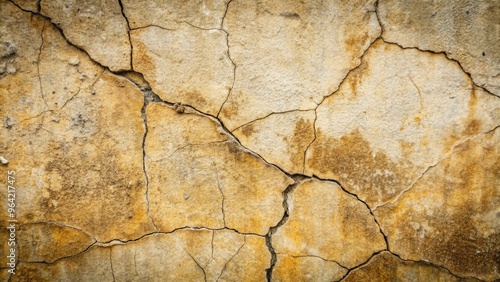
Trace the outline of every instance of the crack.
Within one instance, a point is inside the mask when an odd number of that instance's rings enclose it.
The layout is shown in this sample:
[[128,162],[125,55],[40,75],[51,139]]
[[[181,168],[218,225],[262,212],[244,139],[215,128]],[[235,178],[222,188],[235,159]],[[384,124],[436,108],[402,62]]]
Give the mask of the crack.
[[318,258],[326,262],[332,262],[336,264],[340,267],[346,270],[348,270],[348,267],[345,266],[334,260],[332,260],[326,259],[320,256],[314,255],[291,255],[279,253],[276,254],[281,255],[285,255],[294,258]]
[[489,90],[482,86],[477,84],[472,77],[471,73],[465,70],[463,66],[460,61],[457,60],[450,57],[448,53],[445,51],[436,51],[428,49],[423,49],[418,47],[412,46],[406,47],[401,44],[400,43],[386,40],[385,38],[381,36],[381,40],[385,43],[390,45],[394,45],[404,50],[416,50],[424,53],[428,53],[436,55],[442,55],[448,60],[457,64],[462,71],[462,72],[466,74],[473,86],[474,86],[491,95],[498,97],[500,97],[500,96],[493,93]]
[[266,276],[268,282],[272,281],[272,276],[275,265],[277,261],[277,255],[272,244],[272,235],[276,233],[279,228],[287,222],[290,215],[289,203],[288,202],[292,194],[295,189],[303,180],[308,177],[297,175],[292,178],[296,181],[290,185],[282,192],[283,200],[282,204],[284,211],[283,217],[275,226],[271,227],[265,237],[266,241],[266,245],[271,255],[270,267],[266,271]]
[[338,280],[335,282],[342,281],[351,273],[351,272],[364,266],[368,264],[374,257],[383,252],[387,250],[381,250],[376,252],[375,252],[364,262],[352,268],[348,269],[348,270],[344,275],[343,277],[342,277]]
[[[225,196],[220,185],[218,171],[217,166],[215,162],[215,159],[213,159],[213,165],[215,169],[216,178],[217,182],[217,185],[222,197],[222,208],[221,206],[222,211],[224,227],[228,226],[226,224],[225,210],[224,212],[224,210]],[[213,241],[213,238],[212,239]]]
[[224,106],[232,93],[236,79],[236,69],[237,67],[234,61],[231,56],[230,50],[229,39],[229,32],[223,28],[224,23],[227,13],[229,9],[229,6],[232,1],[233,0],[229,0],[226,6],[226,9],[222,18],[221,23],[220,30],[224,32],[226,35],[227,55],[233,66],[233,77],[231,85],[225,100],[224,101],[219,109],[218,113],[217,113],[216,117],[219,118],[221,112]]
[[313,130],[314,136],[313,138],[304,151],[303,160],[303,167],[302,174],[305,174],[306,169],[307,153],[312,144],[316,141],[317,137],[316,125],[317,117],[317,112],[318,111],[314,110],[315,117],[313,123]]
[[413,263],[422,264],[438,268],[444,270],[450,274],[451,275],[459,279],[473,279],[477,280],[482,281],[482,280],[476,277],[470,276],[460,276],[454,273],[444,266],[427,261],[423,260],[419,260],[403,259],[400,255],[389,250],[387,250],[388,253],[392,255],[397,257],[400,260],[405,262],[409,262]]
[[158,231],[158,228],[153,219],[151,215],[150,203],[149,198],[149,180],[147,171],[146,160],[147,156],[146,151],[146,142],[148,131],[148,125],[147,120],[146,109],[150,102],[156,99],[155,94],[150,90],[148,91],[143,91],[144,95],[144,104],[141,110],[141,114],[143,121],[145,129],[142,144],[143,157],[142,162],[144,175],[145,179],[146,189],[145,194],[145,198],[147,205],[147,214],[152,224],[156,231]]
[[112,258],[112,247],[110,247],[109,252],[109,256],[110,262],[111,272],[113,279],[113,281],[116,281],[114,273]]
[[409,187],[402,191],[400,193],[397,197],[384,203],[374,207],[372,211],[376,211],[379,208],[398,202],[403,195],[413,188],[418,181],[430,170],[440,164],[439,163],[453,155],[456,147],[460,146],[465,143],[482,135],[490,133],[500,128],[500,124],[492,129],[470,136],[462,140],[457,142],[453,147],[434,163],[427,167],[409,186]]
[[231,132],[233,132],[241,128],[256,122],[259,121],[263,120],[271,116],[276,115],[291,113],[296,112],[304,112],[313,111],[316,109],[312,108],[314,109],[298,109],[288,110],[280,112],[272,112],[262,117],[257,118],[253,120],[240,125],[233,129],[232,130]]
[[133,46],[130,33],[131,31],[131,27],[128,19],[124,12],[124,8],[123,5],[122,0],[118,0],[119,5],[121,10],[121,13],[127,24],[127,29],[128,27],[127,33],[129,41],[130,49],[130,69],[133,70]]
[[91,238],[95,241],[97,242],[98,241],[94,236],[89,233],[84,231],[81,229],[74,226],[68,225],[53,221],[49,220],[37,220],[39,221],[35,221],[24,223],[18,226],[20,230],[23,226],[35,224],[51,224],[66,228],[72,229],[80,232],[83,233]]
[[361,199],[358,195],[345,189],[342,184],[338,181],[337,180],[325,179],[319,177],[315,175],[314,174],[311,178],[316,179],[327,182],[332,182],[336,184],[346,193],[354,197],[355,199],[364,204],[370,213],[376,225],[378,226],[380,234],[382,235],[386,245],[385,249],[378,251],[389,250],[389,243],[386,235],[383,231],[380,225],[373,212],[374,212],[366,202]]
[[223,274],[226,269],[228,264],[238,255],[240,251],[244,246],[246,243],[246,236],[243,237],[243,242],[241,246],[239,247],[237,251],[225,264],[216,280],[217,281],[219,281],[220,278]]
[[40,46],[38,50],[37,63],[37,72],[39,84],[39,88],[41,96],[44,102],[46,108],[49,108],[48,104],[45,98],[42,81],[40,73],[40,67],[42,50],[45,43],[44,33],[45,29],[45,22],[43,22],[43,24],[42,29],[40,33],[41,37],[41,42]]
[[204,276],[204,281],[207,282],[207,276],[205,270],[195,258],[184,248],[184,246],[176,236],[175,239],[177,243],[183,250],[195,263],[202,271]]

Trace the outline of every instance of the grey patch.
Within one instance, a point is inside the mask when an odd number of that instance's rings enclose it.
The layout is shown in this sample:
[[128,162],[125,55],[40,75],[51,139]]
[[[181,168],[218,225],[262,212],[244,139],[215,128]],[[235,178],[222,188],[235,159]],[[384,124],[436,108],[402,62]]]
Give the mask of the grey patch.
[[1,41],[0,44],[0,57],[2,58],[6,58],[16,54],[17,50],[16,46],[9,42],[5,41]]
[[11,117],[7,116],[5,119],[5,127],[9,129],[13,127],[12,126],[14,125],[14,123]]

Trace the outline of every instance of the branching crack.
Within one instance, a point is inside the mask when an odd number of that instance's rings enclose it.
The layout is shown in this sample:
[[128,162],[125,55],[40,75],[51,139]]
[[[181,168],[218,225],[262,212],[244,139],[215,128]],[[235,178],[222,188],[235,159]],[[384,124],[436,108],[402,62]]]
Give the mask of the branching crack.
[[223,274],[226,269],[228,264],[238,255],[240,251],[244,246],[246,242],[246,236],[243,237],[244,240],[242,244],[238,249],[236,253],[226,262],[219,275],[216,281],[219,281],[220,278]]

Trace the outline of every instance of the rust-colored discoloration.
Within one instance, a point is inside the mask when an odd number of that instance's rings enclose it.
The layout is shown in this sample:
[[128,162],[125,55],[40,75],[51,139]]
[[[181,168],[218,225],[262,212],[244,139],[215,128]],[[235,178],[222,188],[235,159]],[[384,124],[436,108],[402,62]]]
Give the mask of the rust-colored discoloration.
[[389,244],[392,250],[406,258],[414,260],[426,260],[445,267],[461,276],[472,276],[487,280],[494,280],[500,277],[499,255],[500,251],[500,227],[498,223],[498,212],[500,177],[499,145],[500,131],[496,129],[493,133],[483,134],[457,146],[452,154],[432,168],[406,193],[396,203],[377,209],[375,215],[389,239]]
[[304,152],[314,137],[314,130],[312,122],[303,118],[301,118],[296,122],[293,135],[291,139],[288,143],[290,144],[290,156],[291,162],[295,170],[299,171],[303,169],[304,157]]
[[26,262],[45,262],[50,263],[58,259],[76,254],[81,252],[96,241],[88,235],[74,228],[66,227],[50,222],[44,223],[40,222],[23,225],[19,229],[17,241],[19,245],[19,256],[21,261]]
[[373,151],[369,142],[365,140],[359,131],[357,130],[348,135],[345,135],[338,139],[326,136],[320,129],[317,129],[317,138],[311,147],[311,154],[307,161],[307,168],[311,173],[338,180],[344,185],[346,189],[354,193],[359,194],[361,198],[369,203],[384,202],[390,199],[406,188],[411,182],[412,177],[404,168],[408,165],[403,161],[393,162],[383,151]]
[[244,126],[243,126],[241,130],[241,131],[246,137],[250,137],[254,132],[255,134],[254,124],[249,124]]
[[347,270],[334,262],[325,260],[319,257],[294,257],[283,254],[278,254],[276,264],[273,271],[273,281],[338,281],[346,274]]

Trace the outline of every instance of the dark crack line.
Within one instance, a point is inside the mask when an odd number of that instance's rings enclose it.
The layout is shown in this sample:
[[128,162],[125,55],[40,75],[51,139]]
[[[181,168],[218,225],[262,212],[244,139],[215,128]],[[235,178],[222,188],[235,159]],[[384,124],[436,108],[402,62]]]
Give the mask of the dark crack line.
[[38,51],[37,62],[37,71],[39,84],[39,88],[42,99],[44,102],[46,108],[49,109],[48,103],[47,102],[45,98],[42,81],[40,71],[41,56],[45,42],[44,34],[45,28],[45,22],[43,22],[43,25],[40,33],[41,37],[41,43]]
[[142,148],[143,156],[142,163],[145,180],[146,189],[145,194],[145,198],[147,205],[147,214],[152,224],[156,231],[158,231],[159,230],[157,226],[154,221],[153,217],[151,215],[149,195],[149,179],[147,171],[146,158],[147,158],[146,149],[146,145],[148,130],[148,125],[147,118],[146,109],[149,104],[150,100],[149,99],[148,94],[143,92],[144,94],[144,102],[143,106],[141,110],[141,114],[145,128],[145,130],[142,142]]
[[238,255],[240,251],[244,246],[246,243],[246,236],[243,237],[243,242],[241,246],[240,246],[236,252],[225,264],[216,280],[216,282],[220,280],[221,277],[226,269],[228,264]]
[[266,277],[268,282],[272,282],[272,276],[275,265],[277,261],[277,254],[272,244],[272,235],[276,233],[279,228],[287,222],[290,215],[289,204],[288,202],[294,190],[295,190],[305,177],[301,176],[294,176],[294,182],[285,189],[282,193],[283,199],[282,204],[284,211],[283,217],[275,226],[271,227],[265,237],[266,241],[266,245],[271,255],[270,267],[266,271]]
[[133,46],[131,38],[131,26],[127,17],[125,14],[123,5],[122,0],[118,0],[119,5],[121,10],[121,13],[127,24],[127,29],[128,27],[127,33],[129,41],[130,49],[130,69],[133,70]]
[[198,267],[198,268],[202,270],[204,277],[204,281],[207,282],[207,276],[205,270],[200,264],[184,247],[182,243],[182,241],[181,243],[177,237],[176,240],[179,245],[180,245],[183,250],[195,263]]
[[314,111],[315,109],[313,108],[311,109],[299,109],[289,110],[278,112],[272,112],[262,117],[257,118],[251,121],[247,122],[232,129],[232,132],[236,131],[239,129],[256,122],[266,119],[271,116],[276,115],[291,113],[296,112],[305,112]]
[[395,256],[402,261],[406,262],[410,262],[415,263],[422,264],[438,268],[443,270],[447,272],[451,275],[459,279],[466,279],[466,278],[479,280],[482,281],[482,280],[476,277],[470,276],[460,276],[454,273],[447,268],[441,265],[426,261],[422,260],[417,260],[405,259],[400,256],[400,255],[389,250],[387,252]]
[[285,255],[294,258],[317,258],[322,260],[326,262],[332,262],[336,264],[340,267],[346,270],[348,270],[348,267],[345,266],[334,260],[326,259],[320,256],[314,255],[292,255],[277,253],[279,255]]
[[346,193],[352,196],[360,202],[364,204],[370,213],[372,217],[372,218],[378,227],[380,232],[384,239],[386,246],[386,250],[390,249],[389,248],[389,245],[388,240],[386,235],[383,231],[370,206],[364,201],[356,194],[347,190],[343,186],[339,181],[335,180],[327,179],[323,179],[315,175],[314,175],[310,178],[314,178],[317,179],[321,181],[332,182],[336,184]]
[[317,137],[316,125],[317,119],[317,112],[318,111],[314,110],[315,117],[313,123],[313,132],[314,136],[313,138],[304,151],[303,160],[303,167],[302,174],[305,174],[306,172],[306,168],[307,154],[312,144],[316,141]]
[[387,250],[381,250],[376,252],[375,252],[364,262],[352,268],[348,269],[348,270],[344,275],[343,277],[336,281],[336,282],[341,281],[343,281],[351,272],[364,266],[368,264],[374,257],[383,252]]
[[406,47],[399,43],[386,40],[385,38],[381,36],[381,40],[385,43],[390,45],[394,45],[404,50],[416,50],[424,53],[428,53],[436,55],[442,55],[448,60],[457,64],[462,71],[462,72],[466,74],[470,81],[473,85],[474,86],[491,95],[498,97],[500,97],[499,95],[494,94],[489,90],[482,86],[477,84],[473,78],[470,72],[466,71],[460,61],[457,60],[450,57],[448,53],[445,51],[436,51],[428,49],[424,49],[414,46],[406,46]]

